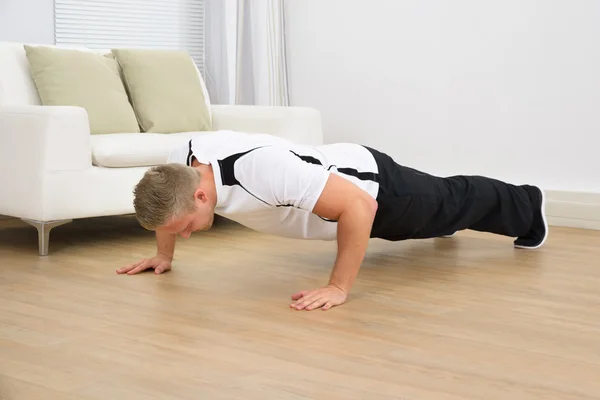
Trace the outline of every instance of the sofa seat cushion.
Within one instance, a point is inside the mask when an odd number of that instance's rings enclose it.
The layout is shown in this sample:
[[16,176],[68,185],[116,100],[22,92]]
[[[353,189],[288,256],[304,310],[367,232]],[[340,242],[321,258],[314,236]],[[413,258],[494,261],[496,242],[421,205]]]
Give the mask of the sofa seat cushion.
[[201,132],[186,132],[169,134],[153,133],[124,133],[92,135],[91,138],[92,161],[95,166],[115,168],[120,168],[150,166],[166,163],[171,150],[176,146],[181,145],[186,145],[189,140],[195,136],[208,133],[205,131]]

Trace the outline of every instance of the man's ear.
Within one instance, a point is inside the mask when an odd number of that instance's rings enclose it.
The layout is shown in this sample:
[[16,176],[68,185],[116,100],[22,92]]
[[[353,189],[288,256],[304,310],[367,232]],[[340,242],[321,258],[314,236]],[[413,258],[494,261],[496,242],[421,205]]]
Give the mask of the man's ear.
[[206,194],[202,189],[198,188],[194,193],[194,198],[201,201],[201,202],[205,202],[208,201],[207,195]]

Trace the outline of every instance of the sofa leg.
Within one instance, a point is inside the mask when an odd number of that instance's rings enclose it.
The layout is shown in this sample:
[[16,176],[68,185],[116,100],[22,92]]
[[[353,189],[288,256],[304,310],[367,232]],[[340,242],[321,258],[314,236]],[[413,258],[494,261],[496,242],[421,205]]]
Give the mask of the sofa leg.
[[45,222],[25,219],[21,219],[25,222],[31,225],[37,229],[38,233],[38,238],[39,256],[48,256],[50,230],[58,226],[63,225],[72,221],[71,219],[67,220],[47,221]]

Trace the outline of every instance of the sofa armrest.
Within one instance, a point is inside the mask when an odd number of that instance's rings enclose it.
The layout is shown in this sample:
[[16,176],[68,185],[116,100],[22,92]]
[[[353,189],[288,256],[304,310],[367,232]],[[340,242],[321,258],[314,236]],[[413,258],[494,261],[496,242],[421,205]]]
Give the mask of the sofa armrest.
[[47,174],[57,171],[76,171],[91,168],[91,156],[90,133],[87,113],[84,108],[63,106],[0,106],[0,185],[2,192],[0,199],[0,214],[4,214],[19,217],[27,210],[27,215],[42,214],[43,196],[46,190],[52,190],[45,187]]
[[40,170],[46,171],[71,170],[81,170],[91,166],[91,148],[89,122],[86,110],[80,107],[60,106],[0,106],[0,163],[18,166],[27,165],[37,165]]
[[306,107],[282,107],[239,105],[212,105],[213,130],[230,130],[254,133],[264,133],[282,137],[298,144],[317,145],[324,144],[320,111]]

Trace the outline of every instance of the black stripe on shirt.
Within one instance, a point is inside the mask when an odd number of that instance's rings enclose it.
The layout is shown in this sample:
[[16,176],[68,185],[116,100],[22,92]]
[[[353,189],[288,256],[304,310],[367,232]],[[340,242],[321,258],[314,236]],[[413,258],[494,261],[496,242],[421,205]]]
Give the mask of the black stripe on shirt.
[[[360,172],[353,168],[346,167],[338,168],[336,167],[338,172],[346,175],[355,177],[361,180],[370,180],[375,182],[379,182],[379,174],[372,172]],[[300,155],[290,150],[292,153],[302,160],[311,164],[319,165],[323,166],[323,164],[317,159],[311,156]],[[336,166],[333,165],[328,168],[328,170]]]
[[306,162],[317,165],[321,165],[322,167],[322,163],[317,159],[311,156],[301,155],[298,154],[293,151],[290,150],[290,152],[291,152],[299,158]]
[[265,204],[272,206],[271,204],[265,201],[254,194],[244,187],[235,176],[235,170],[234,165],[237,160],[243,156],[260,147],[246,151],[231,155],[227,157],[222,160],[218,160],[220,171],[222,184],[225,186],[239,186],[246,191],[246,192]]
[[379,180],[379,176],[377,173],[369,172],[360,172],[355,169],[351,168],[338,168],[337,170],[341,173],[351,176],[353,176],[361,180],[370,180],[376,182],[380,181]]
[[186,160],[186,165],[188,166],[192,166],[193,155],[192,148],[192,140],[190,140],[189,143],[189,149],[188,154]]

